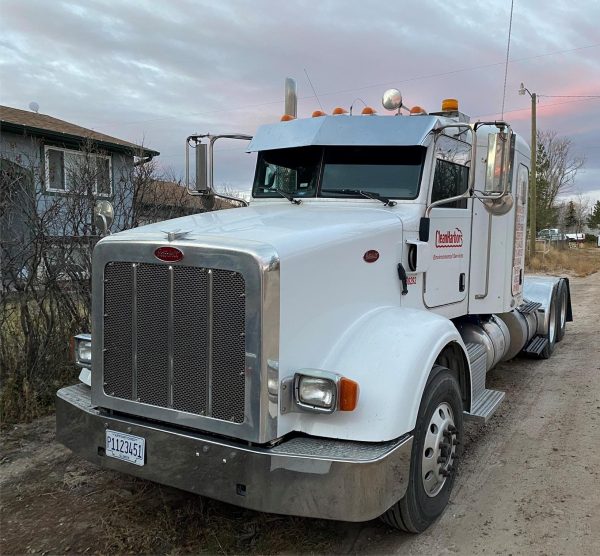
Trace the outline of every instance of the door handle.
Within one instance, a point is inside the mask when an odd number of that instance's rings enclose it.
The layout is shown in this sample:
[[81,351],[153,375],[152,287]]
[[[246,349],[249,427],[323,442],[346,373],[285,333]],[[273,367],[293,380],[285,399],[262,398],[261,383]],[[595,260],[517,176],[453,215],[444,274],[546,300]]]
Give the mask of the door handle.
[[459,278],[459,291],[462,292],[465,290],[466,277],[465,273],[460,273]]

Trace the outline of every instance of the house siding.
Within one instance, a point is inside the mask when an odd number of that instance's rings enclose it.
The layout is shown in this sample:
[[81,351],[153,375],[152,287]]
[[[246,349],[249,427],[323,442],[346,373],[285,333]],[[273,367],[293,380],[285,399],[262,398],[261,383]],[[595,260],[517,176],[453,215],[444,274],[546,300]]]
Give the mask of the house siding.
[[[48,191],[45,182],[45,146],[53,146],[74,150],[81,150],[81,145],[85,144],[85,139],[78,145],[71,141],[61,142],[40,137],[11,132],[3,129],[0,134],[0,169],[4,172],[19,172],[23,179],[12,190],[3,182],[2,200],[4,205],[0,213],[0,238],[2,245],[2,267],[9,263],[12,268],[23,268],[28,257],[26,247],[31,243],[32,235],[40,231],[32,229],[31,211],[35,210],[38,216],[52,212],[52,216],[44,226],[44,233],[50,242],[69,241],[98,236],[93,221],[93,207],[96,199],[108,199],[115,207],[115,220],[111,230],[118,231],[131,226],[132,193],[129,181],[135,159],[132,154],[106,149],[98,149],[104,154],[111,155],[112,188],[110,196],[95,196],[91,199],[69,193]],[[80,218],[69,218],[69,210],[73,210],[74,203],[80,203]],[[6,273],[0,267],[0,274],[6,278]]]

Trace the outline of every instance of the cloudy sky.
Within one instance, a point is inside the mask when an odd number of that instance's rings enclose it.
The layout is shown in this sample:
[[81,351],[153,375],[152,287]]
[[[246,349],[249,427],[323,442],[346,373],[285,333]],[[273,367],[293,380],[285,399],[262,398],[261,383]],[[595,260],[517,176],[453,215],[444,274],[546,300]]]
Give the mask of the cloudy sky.
[[[25,109],[35,100],[43,113],[160,150],[160,165],[180,175],[183,170],[185,136],[195,132],[252,134],[258,125],[277,121],[283,112],[283,86],[286,75],[297,78],[300,116],[307,116],[321,104],[327,112],[340,105],[348,107],[358,98],[381,111],[381,93],[388,87],[399,87],[408,106],[418,104],[433,112],[444,97],[458,98],[461,110],[477,120],[501,117],[511,0],[473,1],[422,0],[418,2],[377,2],[347,0],[291,1],[172,0],[168,1],[66,0],[0,0],[0,104]],[[504,114],[518,132],[530,137],[530,97],[517,95],[520,83],[539,95],[538,126],[571,138],[574,154],[587,158],[571,194],[586,193],[600,199],[600,0],[514,0],[514,6]],[[250,183],[253,161],[240,144],[224,144],[218,156],[217,180],[238,187]],[[318,95],[317,101],[306,76],[307,72]]]

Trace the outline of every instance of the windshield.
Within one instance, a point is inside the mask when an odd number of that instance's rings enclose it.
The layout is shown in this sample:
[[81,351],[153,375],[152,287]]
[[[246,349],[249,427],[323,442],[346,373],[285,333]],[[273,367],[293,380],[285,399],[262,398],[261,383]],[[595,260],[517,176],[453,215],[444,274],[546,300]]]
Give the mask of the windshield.
[[[395,199],[415,199],[418,195],[426,148],[422,147],[355,147],[303,147],[259,152],[253,190],[253,197],[280,197],[278,190],[295,197],[349,197],[348,190],[364,191]],[[356,197],[362,196],[357,192]]]

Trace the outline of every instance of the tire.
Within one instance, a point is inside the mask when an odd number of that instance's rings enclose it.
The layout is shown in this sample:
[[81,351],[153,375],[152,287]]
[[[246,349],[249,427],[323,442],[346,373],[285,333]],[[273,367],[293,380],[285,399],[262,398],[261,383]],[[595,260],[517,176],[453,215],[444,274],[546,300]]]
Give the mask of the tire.
[[557,339],[557,325],[558,293],[559,287],[557,286],[553,292],[549,309],[548,328],[546,332],[546,338],[549,340],[544,350],[540,354],[540,359],[548,359],[553,353]]
[[420,533],[429,527],[442,513],[447,505],[456,475],[456,461],[460,454],[460,445],[463,435],[463,406],[458,381],[447,368],[436,365],[433,369],[420,404],[414,436],[411,457],[408,486],[404,497],[380,517],[385,523],[395,528],[412,533]]
[[566,283],[563,279],[561,279],[557,289],[557,307],[556,316],[557,320],[556,329],[556,343],[560,342],[564,337],[566,329],[568,302],[568,291]]

